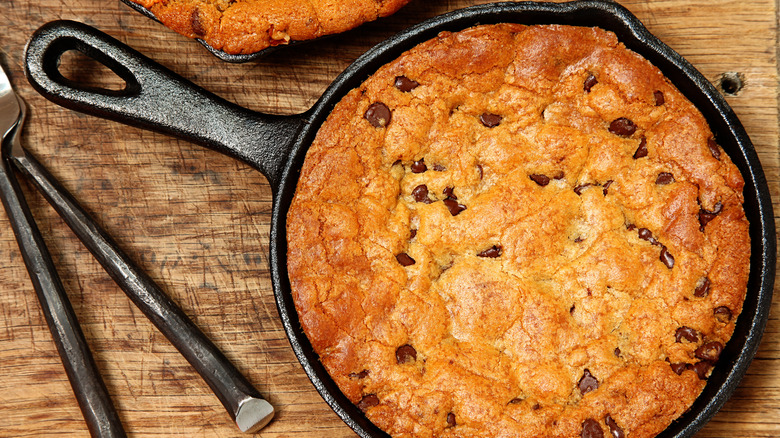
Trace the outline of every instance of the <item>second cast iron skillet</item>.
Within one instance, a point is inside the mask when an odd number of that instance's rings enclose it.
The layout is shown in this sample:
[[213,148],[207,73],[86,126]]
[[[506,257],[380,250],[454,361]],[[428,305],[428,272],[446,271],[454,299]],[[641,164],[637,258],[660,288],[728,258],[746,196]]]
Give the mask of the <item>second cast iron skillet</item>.
[[[755,353],[768,317],[775,274],[775,235],[772,207],[766,180],[755,151],[743,127],[718,91],[694,68],[679,55],[648,32],[635,16],[619,5],[601,1],[582,1],[562,4],[525,2],[488,4],[455,11],[423,22],[379,44],[360,57],[339,76],[310,110],[296,116],[273,116],[252,111],[226,101],[195,85],[107,35],[79,23],[62,21],[47,24],[35,33],[26,50],[27,77],[39,92],[57,104],[83,112],[166,133],[198,143],[235,157],[261,171],[267,178],[273,190],[273,205],[270,247],[270,267],[277,306],[292,348],[307,374],[324,399],[345,422],[362,437],[388,436],[366,419],[362,412],[343,395],[322,366],[300,326],[292,298],[286,267],[286,218],[306,152],[321,125],[336,103],[350,90],[358,86],[382,65],[395,59],[404,51],[445,31],[458,31],[477,24],[512,22],[527,24],[562,24],[600,27],[614,32],[627,47],[639,53],[659,68],[705,116],[717,140],[740,170],[745,180],[744,196],[752,243],[748,292],[733,338],[726,346],[702,394],[689,411],[662,433],[661,437],[691,437],[718,411],[738,385]],[[113,91],[88,89],[63,77],[58,68],[59,57],[68,50],[78,50],[108,66],[128,84],[124,90]]]
[[[270,46],[257,52],[246,54],[231,54],[213,47],[202,39],[196,37],[196,41],[209,51],[214,56],[226,62],[241,63],[251,61],[267,55],[283,47],[289,47],[308,42],[313,40],[292,41],[287,44],[276,46]],[[141,5],[130,0],[120,0],[131,8],[145,16],[155,21],[160,22],[151,10]]]

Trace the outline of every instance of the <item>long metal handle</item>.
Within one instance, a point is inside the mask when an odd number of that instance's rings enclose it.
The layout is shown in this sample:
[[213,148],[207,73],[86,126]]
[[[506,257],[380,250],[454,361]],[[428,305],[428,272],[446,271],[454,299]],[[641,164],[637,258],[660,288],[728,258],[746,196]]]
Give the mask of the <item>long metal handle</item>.
[[241,431],[254,432],[265,426],[273,417],[274,409],[241,373],[149,276],[134,264],[112,239],[86,212],[70,194],[34,157],[18,147],[13,153],[14,162],[38,188],[69,226],[126,294],[170,341],[204,379],[235,421]]
[[[95,363],[76,316],[66,294],[48,250],[31,214],[19,185],[7,160],[3,158],[0,162],[0,194],[11,224],[46,320],[54,340],[70,383],[90,432],[93,437],[108,438],[120,438],[126,436],[119,418]],[[16,130],[20,129],[21,123],[18,122]]]
[[[117,40],[85,24],[64,20],[47,23],[37,30],[28,43],[25,58],[26,73],[29,81],[38,92],[55,103],[74,110],[180,137],[237,158],[259,169],[271,182],[272,187],[276,187],[294,139],[304,122],[304,116],[279,116],[254,112],[227,101],[192,83]],[[126,82],[126,87],[120,91],[92,88],[65,78],[58,69],[61,55],[70,50],[76,50],[105,65]]]

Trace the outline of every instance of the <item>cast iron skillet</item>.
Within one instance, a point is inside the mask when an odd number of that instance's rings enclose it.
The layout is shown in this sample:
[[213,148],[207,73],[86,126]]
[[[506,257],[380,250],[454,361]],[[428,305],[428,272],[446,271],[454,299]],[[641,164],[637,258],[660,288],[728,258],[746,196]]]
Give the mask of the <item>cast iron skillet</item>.
[[[286,217],[306,152],[321,124],[337,102],[382,65],[396,58],[404,51],[445,31],[456,31],[478,24],[513,22],[532,24],[552,23],[601,27],[615,32],[623,43],[655,64],[705,115],[719,143],[739,168],[746,182],[744,195],[752,242],[751,265],[747,297],[732,340],[727,344],[702,394],[689,411],[662,433],[660,437],[691,437],[718,411],[738,385],[755,353],[768,317],[775,274],[775,233],[772,207],[766,180],[755,151],[743,127],[718,91],[684,59],[649,33],[629,11],[614,3],[593,0],[559,4],[525,2],[488,4],[455,11],[426,21],[392,37],[368,51],[344,71],[310,110],[296,116],[276,116],[253,112],[226,101],[191,83],[110,37],[79,23],[61,21],[46,24],[34,34],[27,48],[26,61],[28,79],[39,92],[57,104],[83,112],[174,135],[228,154],[260,170],[267,178],[272,188],[274,205],[271,224],[270,267],[277,306],[293,350],[318,391],[339,416],[362,437],[388,436],[367,420],[358,408],[343,395],[322,366],[300,326],[292,298],[286,268]],[[119,92],[85,88],[64,78],[58,70],[58,59],[67,50],[77,50],[102,62],[127,82],[126,88]]]
[[[256,52],[248,54],[231,54],[213,47],[200,38],[195,39],[208,50],[211,54],[224,61],[234,63],[241,63],[253,60],[269,54],[274,51],[282,47],[286,47],[308,42],[314,40],[296,41],[292,41],[288,44],[276,46],[271,46]],[[121,0],[126,5],[149,18],[155,21],[160,22],[158,18],[147,8],[130,0]]]

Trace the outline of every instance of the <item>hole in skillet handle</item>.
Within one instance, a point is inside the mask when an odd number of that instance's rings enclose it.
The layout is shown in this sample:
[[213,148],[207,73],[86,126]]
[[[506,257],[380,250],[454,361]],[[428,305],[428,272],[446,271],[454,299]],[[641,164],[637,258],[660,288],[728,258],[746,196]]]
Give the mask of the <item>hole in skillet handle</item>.
[[[77,39],[63,39],[52,45],[49,49],[44,67],[53,81],[74,89],[106,96],[130,96],[136,94],[140,89],[140,84],[131,71],[104,53]],[[91,64],[101,70],[107,69],[114,73],[114,77],[91,81],[89,77],[80,76],[84,72],[83,63]],[[63,70],[69,73],[63,75]],[[75,64],[82,64],[80,68]],[[106,87],[114,85],[111,89]]]
[[274,200],[276,208],[272,222],[271,270],[278,308],[295,353],[318,391],[335,412],[361,437],[384,437],[388,436],[365,418],[362,412],[343,395],[323,367],[301,328],[291,295],[286,269],[286,213],[289,207],[308,145],[313,141],[317,130],[337,102],[350,90],[358,86],[381,66],[397,58],[403,52],[445,31],[457,31],[479,24],[510,22],[525,24],[560,24],[591,27],[596,26],[614,32],[622,43],[657,66],[686,97],[693,102],[706,118],[717,140],[740,170],[745,180],[745,212],[750,222],[751,250],[751,268],[746,299],[732,339],[726,346],[704,390],[690,409],[658,436],[662,438],[690,438],[712,418],[735,390],[757,350],[767,319],[772,296],[775,272],[775,233],[771,200],[766,179],[755,151],[741,123],[717,90],[687,61],[651,34],[634,15],[614,2],[592,0],[557,4],[528,2],[486,4],[454,11],[423,22],[386,40],[368,51],[345,70],[325,92],[312,111],[310,124],[305,128],[282,175],[281,186]]
[[59,70],[60,74],[72,84],[78,84],[82,87],[96,92],[100,91],[105,92],[119,92],[124,91],[127,87],[127,82],[117,75],[103,64],[86,55],[76,50],[65,51],[60,57]]

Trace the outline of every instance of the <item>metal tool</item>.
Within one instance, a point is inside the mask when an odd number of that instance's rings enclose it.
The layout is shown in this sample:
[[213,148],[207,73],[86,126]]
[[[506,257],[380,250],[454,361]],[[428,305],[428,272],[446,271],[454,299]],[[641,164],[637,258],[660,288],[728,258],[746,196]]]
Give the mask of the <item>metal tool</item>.
[[[70,310],[68,317],[53,315],[49,324],[55,339],[59,342],[81,339],[77,349],[66,344],[59,352],[67,369],[74,368],[79,373],[69,377],[93,436],[124,436],[118,419],[96,368],[82,365],[92,360],[87,346],[53,265],[9,165],[9,160],[29,178],[127,295],[171,342],[209,385],[238,426],[241,431],[251,433],[258,431],[273,419],[274,409],[239,371],[148,275],[141,271],[52,175],[30,154],[21,146],[20,133],[25,110],[24,103],[14,95],[4,72],[0,77],[0,128],[4,133],[2,156],[3,169],[0,173],[2,196],[23,254],[32,253],[24,258],[48,320],[48,315],[61,309]],[[14,107],[18,108],[16,120],[9,130],[4,128],[14,113]],[[3,96],[10,96],[19,103],[15,106],[8,103],[9,98]],[[115,434],[109,434],[103,425],[110,425]],[[36,281],[35,276],[44,276],[44,280]],[[55,298],[57,303],[49,305]],[[60,321],[69,322],[65,326]]]
[[[4,158],[0,161],[0,194],[44,314],[78,403],[92,436],[107,437],[125,437],[125,433],[90,351],[88,345],[56,271],[49,253],[27,205],[19,184],[14,175],[9,161]],[[0,131],[2,135],[2,156],[6,155],[13,144],[19,144],[19,134],[25,115],[25,108],[12,91],[4,71],[0,67]]]

